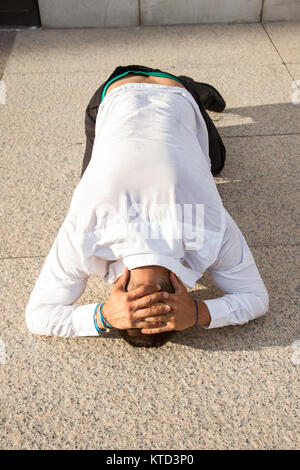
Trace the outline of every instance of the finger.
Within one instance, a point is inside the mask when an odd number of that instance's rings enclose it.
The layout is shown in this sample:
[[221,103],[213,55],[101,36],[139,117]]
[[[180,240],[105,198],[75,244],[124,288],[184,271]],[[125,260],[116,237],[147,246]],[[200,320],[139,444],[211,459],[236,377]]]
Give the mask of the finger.
[[155,334],[167,331],[172,331],[173,329],[168,324],[165,326],[153,328],[142,328],[141,333],[146,334]]
[[155,322],[151,323],[140,322],[136,323],[134,328],[137,328],[141,330],[144,329],[149,330],[147,329],[162,328],[167,326],[167,322]]
[[179,279],[176,275],[175,273],[171,272],[170,275],[170,279],[173,286],[175,290],[175,293],[181,293],[185,291],[186,289],[184,285]]
[[[148,317],[143,319],[144,321],[148,323],[157,322],[167,322],[174,318],[169,315],[170,316],[164,315],[160,316],[160,315],[155,316],[157,317]],[[149,325],[145,325],[148,326],[149,328]]]
[[166,302],[169,296],[169,293],[165,292],[156,292],[144,296],[138,299],[134,302],[134,310],[136,311],[146,307],[150,306],[155,303],[160,302]]
[[160,305],[155,305],[150,307],[139,310],[134,313],[135,320],[139,319],[137,320],[143,319],[149,317],[165,314],[165,313],[170,311],[171,309],[172,308],[168,305],[164,304],[158,304]]
[[149,285],[144,285],[137,288],[128,292],[128,300],[130,301],[138,299],[144,296],[154,292],[162,288],[157,284],[147,284]]
[[126,265],[122,273],[117,280],[114,285],[114,289],[116,290],[120,290],[125,291],[126,285],[128,278],[129,274],[129,270],[127,266]]

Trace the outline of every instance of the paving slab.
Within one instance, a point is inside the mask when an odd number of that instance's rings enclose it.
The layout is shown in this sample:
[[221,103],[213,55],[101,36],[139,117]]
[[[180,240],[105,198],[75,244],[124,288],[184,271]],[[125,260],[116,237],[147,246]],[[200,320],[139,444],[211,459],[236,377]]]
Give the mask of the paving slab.
[[300,231],[295,219],[297,216],[297,207],[299,207],[300,201],[299,195],[296,189],[299,185],[299,179],[270,176],[260,178],[254,176],[247,181],[244,180],[236,181],[230,185],[221,185],[220,192],[224,205],[237,223],[249,244],[260,245],[294,243],[300,243]]
[[300,157],[300,135],[279,135],[275,136],[268,136],[234,137],[235,138],[226,137],[222,138],[227,150],[226,163],[220,176],[215,177],[215,181],[219,184],[229,183],[236,180],[243,181],[251,181],[254,176],[261,178],[269,177],[279,178],[282,176],[291,181],[295,175],[295,171]]
[[74,190],[80,179],[81,167],[84,151],[84,145],[59,145],[45,144],[37,146],[29,144],[25,146],[21,144],[11,147],[11,144],[2,145],[2,155],[1,168],[5,173],[6,177],[5,182],[6,193],[2,195],[2,201],[0,212],[2,224],[1,232],[3,244],[1,243],[1,256],[30,256],[43,255],[48,252],[68,211]]
[[[0,264],[4,281],[1,292],[3,306],[0,320],[1,338],[6,347],[6,363],[0,366],[2,397],[0,444],[2,449],[207,449],[295,449],[299,447],[299,417],[296,412],[299,378],[297,366],[292,362],[293,342],[300,337],[295,278],[297,274],[294,262],[297,247],[261,247],[253,251],[271,296],[270,310],[267,315],[246,325],[212,330],[190,329],[177,333],[173,340],[159,349],[132,348],[119,337],[117,332],[104,338],[59,338],[35,336],[28,332],[23,319],[18,313],[24,309],[35,279],[42,265],[43,259],[1,260]],[[77,304],[90,303],[108,294],[102,281],[93,275],[88,282],[88,288]],[[198,284],[193,292],[197,297],[208,298],[220,293],[214,288],[210,289],[210,281],[205,276],[203,289]],[[105,406],[97,406],[100,397]]]
[[[264,27],[270,36],[272,40],[279,52],[285,63],[300,63],[300,22],[298,21],[296,22],[282,22],[268,23],[264,24]],[[300,2],[293,2],[296,4],[300,14]]]
[[24,31],[18,32],[15,43],[7,68],[8,72],[28,73],[37,72],[58,72],[97,71],[104,75],[112,72],[117,65],[140,64],[184,75],[187,63],[192,63],[196,66],[212,65],[251,64],[259,65],[280,64],[281,60],[261,25],[257,24],[242,24],[226,25],[216,24],[214,25],[181,25],[129,28],[67,29]]

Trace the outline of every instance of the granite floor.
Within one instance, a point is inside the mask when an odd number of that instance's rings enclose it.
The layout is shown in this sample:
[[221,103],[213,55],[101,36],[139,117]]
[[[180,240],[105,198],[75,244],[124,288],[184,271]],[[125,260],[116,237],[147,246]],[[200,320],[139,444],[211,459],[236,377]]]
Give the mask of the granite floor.
[[[51,30],[20,30],[8,33],[1,31],[0,80],[1,176],[1,256],[0,374],[1,380],[0,425],[0,449],[299,449],[299,374],[300,360],[299,297],[296,261],[299,243],[297,220],[300,144],[300,23],[269,23],[264,25],[254,24],[168,26],[161,27]],[[103,338],[59,338],[35,336],[26,329],[24,311],[36,279],[68,209],[74,189],[79,181],[84,147],[84,111],[90,97],[116,66],[131,63],[147,65],[208,82],[218,88],[226,99],[227,107],[222,115],[211,113],[228,149],[226,167],[216,181],[225,206],[238,224],[251,248],[270,295],[270,308],[267,315],[246,325],[210,330],[190,329],[177,333],[173,341],[157,349],[132,348],[114,332]],[[96,276],[91,276],[86,291],[77,304],[93,303],[109,295],[110,288]],[[199,299],[208,299],[222,294],[206,274],[193,290]]]

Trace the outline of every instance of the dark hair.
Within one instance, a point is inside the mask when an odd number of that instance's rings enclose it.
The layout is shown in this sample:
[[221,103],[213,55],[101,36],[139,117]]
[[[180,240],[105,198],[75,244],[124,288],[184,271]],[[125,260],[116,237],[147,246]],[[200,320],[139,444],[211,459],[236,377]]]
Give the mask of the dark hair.
[[[153,347],[159,347],[165,344],[169,340],[176,334],[176,330],[168,331],[163,332],[155,334],[143,334],[140,329],[118,329],[119,332],[123,339],[133,347],[144,347],[148,348]],[[161,285],[161,291],[169,292],[170,293],[174,293],[174,287],[169,279],[165,279],[156,281]],[[131,281],[130,276],[126,286],[126,291],[134,290],[135,286]]]

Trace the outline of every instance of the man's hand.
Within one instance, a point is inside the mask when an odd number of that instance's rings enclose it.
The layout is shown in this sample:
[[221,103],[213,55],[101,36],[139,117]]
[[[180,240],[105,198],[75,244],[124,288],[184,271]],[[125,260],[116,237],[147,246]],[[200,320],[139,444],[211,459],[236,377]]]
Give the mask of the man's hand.
[[[152,334],[173,330],[183,330],[195,325],[196,319],[196,307],[195,303],[188,292],[185,286],[172,271],[170,274],[170,279],[175,290],[174,294],[169,293],[169,295],[166,301],[169,306],[171,306],[171,310],[168,314],[157,316],[155,317],[156,321],[164,322],[164,325],[160,327],[154,328],[149,325],[148,328],[143,328],[141,333]],[[198,301],[198,308],[199,312],[198,321],[198,325],[208,325],[211,320],[208,308],[204,302]],[[146,321],[151,323],[154,319],[152,317],[148,317]]]
[[[156,316],[170,311],[170,307],[165,303],[154,305],[155,303],[165,301],[167,293],[159,292],[161,286],[155,285],[145,285],[137,288],[129,292],[125,290],[129,272],[126,266],[124,271],[114,285],[108,300],[105,304],[102,311],[105,319],[109,322],[112,327],[120,329],[143,328],[151,326],[156,327],[160,326],[161,322],[156,320]],[[150,324],[143,319],[151,316],[153,319]]]

